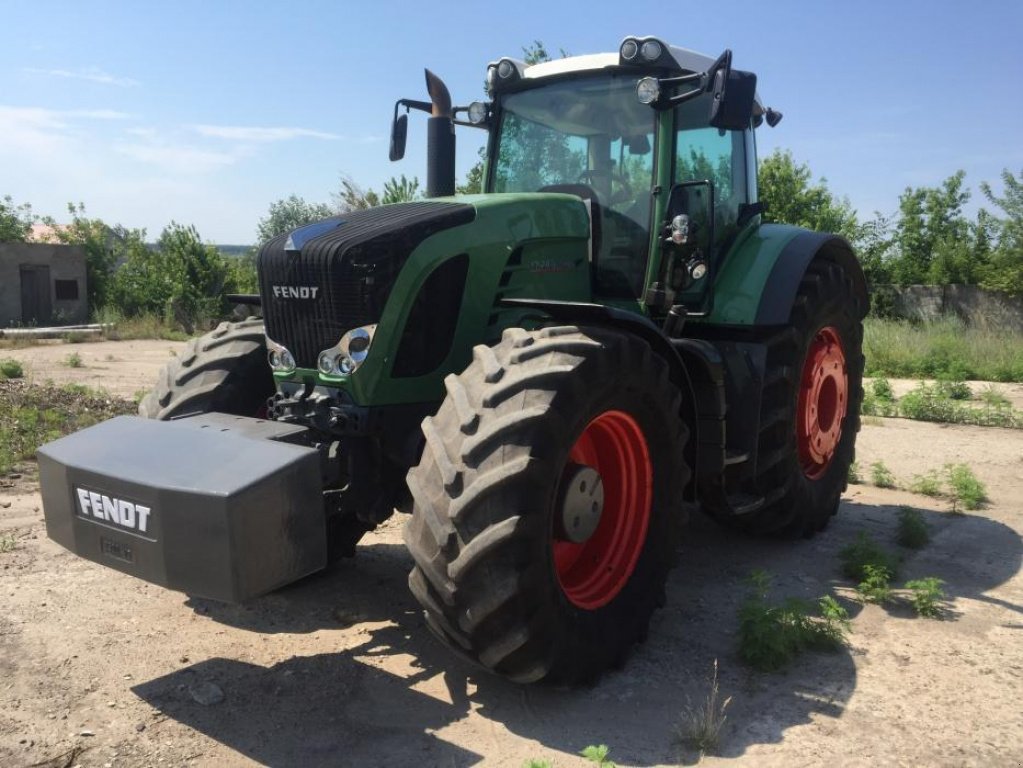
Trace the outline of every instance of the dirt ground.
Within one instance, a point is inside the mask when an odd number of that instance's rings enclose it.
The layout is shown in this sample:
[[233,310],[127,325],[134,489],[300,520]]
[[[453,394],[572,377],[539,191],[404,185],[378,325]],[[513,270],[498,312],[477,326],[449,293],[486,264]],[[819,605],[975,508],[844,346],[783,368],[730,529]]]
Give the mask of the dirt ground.
[[[74,557],[45,537],[39,497],[32,474],[0,481],[0,536],[15,536],[15,549],[0,554],[0,766],[71,766],[164,765],[515,766],[535,757],[563,768],[588,765],[577,753],[589,743],[606,743],[621,766],[677,765],[698,759],[673,743],[682,707],[704,701],[714,659],[719,660],[721,693],[731,699],[718,757],[704,757],[705,765],[794,766],[1019,766],[1023,760],[1023,432],[881,419],[860,432],[859,459],[863,467],[880,458],[902,482],[951,461],[968,463],[987,485],[992,504],[980,512],[952,516],[945,501],[860,485],[851,487],[833,524],[814,540],[784,543],[738,539],[696,515],[670,582],[667,606],[655,616],[648,639],[622,668],[589,689],[565,690],[510,685],[458,662],[431,638],[404,583],[411,561],[401,544],[399,516],[366,538],[356,558],[246,606],[228,606],[163,590]],[[916,618],[905,606],[849,606],[854,618],[848,647],[838,653],[808,653],[781,674],[750,674],[735,657],[737,612],[748,572],[759,567],[774,573],[777,596],[853,595],[836,566],[837,552],[861,530],[892,543],[899,504],[923,511],[933,542],[918,553],[904,552],[903,578],[944,578],[952,609],[943,621]],[[115,342],[1,351],[24,361],[37,379],[72,379],[130,396],[154,376],[176,345],[170,342]],[[80,353],[87,367],[71,370],[60,363],[71,351]]]

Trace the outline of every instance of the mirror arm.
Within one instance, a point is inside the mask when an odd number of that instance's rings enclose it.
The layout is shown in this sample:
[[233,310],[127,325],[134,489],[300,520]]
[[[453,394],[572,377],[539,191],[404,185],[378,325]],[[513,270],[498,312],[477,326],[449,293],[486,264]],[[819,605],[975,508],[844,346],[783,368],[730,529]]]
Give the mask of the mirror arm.
[[432,103],[407,99],[399,99],[395,105],[395,117],[397,117],[399,106],[405,106],[407,111],[410,109],[414,109],[428,113],[432,113]]

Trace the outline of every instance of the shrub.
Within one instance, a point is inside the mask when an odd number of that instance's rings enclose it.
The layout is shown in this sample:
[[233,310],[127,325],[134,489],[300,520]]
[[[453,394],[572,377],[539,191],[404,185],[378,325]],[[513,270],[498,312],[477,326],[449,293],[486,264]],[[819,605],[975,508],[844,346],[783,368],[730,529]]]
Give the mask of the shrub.
[[938,497],[942,495],[942,485],[941,480],[936,471],[932,470],[923,475],[915,475],[910,487],[912,492],[931,497]]
[[842,549],[839,554],[842,572],[846,577],[857,582],[863,581],[867,576],[867,566],[881,567],[887,570],[890,578],[897,576],[898,562],[896,557],[880,547],[869,535],[861,530],[853,542]]
[[937,618],[941,615],[943,608],[941,604],[945,599],[945,595],[941,587],[944,583],[941,579],[934,577],[929,577],[921,579],[910,581],[905,584],[906,589],[911,591],[910,600],[917,614],[922,617]]
[[960,379],[948,378],[941,378],[936,383],[935,387],[936,391],[939,396],[954,400],[970,400],[973,396],[972,390],[966,382]]
[[818,616],[811,616],[810,607],[805,601],[790,597],[779,605],[768,603],[767,594],[770,579],[765,572],[757,571],[750,576],[751,592],[740,608],[739,617],[739,655],[743,662],[760,671],[773,671],[781,668],[802,651],[809,648],[832,649],[840,645],[848,628],[847,613],[832,597],[821,598],[818,604]]
[[22,364],[18,361],[12,358],[0,359],[0,378],[6,378],[10,379],[21,378],[24,372]]
[[895,400],[894,392],[888,379],[883,377],[874,378],[871,385],[871,392],[877,400],[886,401],[890,402]]
[[893,474],[882,461],[878,460],[871,464],[871,477],[874,485],[881,488],[894,488],[896,484],[895,479]]
[[864,602],[883,604],[889,601],[891,597],[890,574],[886,567],[872,564],[863,565],[864,578],[857,586],[857,591]]
[[974,474],[970,467],[964,464],[947,464],[945,468],[950,489],[950,493],[953,503],[953,509],[957,509],[959,505],[968,510],[978,510],[988,499],[985,485]]
[[901,546],[912,549],[920,549],[929,542],[929,534],[927,526],[920,512],[910,507],[904,506],[900,508],[897,536],[897,543]]

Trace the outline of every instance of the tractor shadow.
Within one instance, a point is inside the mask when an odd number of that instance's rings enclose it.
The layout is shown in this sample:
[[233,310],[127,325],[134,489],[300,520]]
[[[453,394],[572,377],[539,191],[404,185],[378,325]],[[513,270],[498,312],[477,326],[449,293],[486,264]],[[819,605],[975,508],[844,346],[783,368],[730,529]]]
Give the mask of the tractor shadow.
[[[752,673],[736,658],[737,615],[751,570],[762,569],[773,575],[773,595],[813,600],[836,589],[844,593],[853,586],[838,571],[838,552],[864,529],[882,544],[894,541],[898,507],[847,502],[830,528],[812,541],[774,542],[736,537],[697,514],[670,584],[668,604],[654,616],[648,641],[636,649],[623,669],[608,673],[592,687],[572,690],[512,685],[458,660],[431,637],[404,582],[411,561],[401,545],[369,542],[354,561],[343,561],[322,574],[243,607],[190,599],[191,608],[217,622],[260,633],[304,633],[341,628],[331,651],[292,657],[268,667],[217,657],[136,686],[132,691],[168,716],[263,764],[406,765],[471,766],[501,757],[518,766],[527,756],[565,763],[589,744],[608,743],[617,763],[644,766],[698,760],[678,746],[676,736],[682,708],[705,702],[715,661],[722,698],[733,697],[717,755],[738,758],[755,745],[780,743],[789,729],[815,720],[840,718],[857,684],[856,641],[834,653],[808,653],[780,673]],[[932,543],[919,552],[904,554],[902,579],[936,576],[944,580],[948,598],[986,601],[1019,615],[1023,608],[983,594],[1020,571],[1023,543],[1013,529],[980,515],[955,516],[922,510],[931,532]],[[188,687],[207,679],[220,685],[227,699],[222,706],[204,707],[191,700]],[[499,735],[502,728],[540,745],[520,744]]]

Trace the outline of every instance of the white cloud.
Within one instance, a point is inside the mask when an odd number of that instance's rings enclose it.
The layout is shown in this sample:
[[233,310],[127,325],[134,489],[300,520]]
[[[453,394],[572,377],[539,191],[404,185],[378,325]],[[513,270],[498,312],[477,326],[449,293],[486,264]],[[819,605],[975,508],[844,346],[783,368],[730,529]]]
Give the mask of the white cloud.
[[126,143],[114,145],[115,151],[144,163],[156,166],[169,173],[185,175],[205,174],[235,163],[239,157],[239,153],[221,152],[207,150],[193,146],[167,143],[157,139],[142,143]]
[[53,77],[83,80],[100,84],[123,87],[138,86],[139,82],[131,78],[112,75],[96,67],[88,67],[77,70],[29,68],[23,68],[25,72]]
[[340,140],[345,137],[335,134],[306,128],[294,127],[223,126],[203,124],[189,126],[202,136],[247,142],[260,143],[292,140],[298,138],[314,138],[328,140]]

